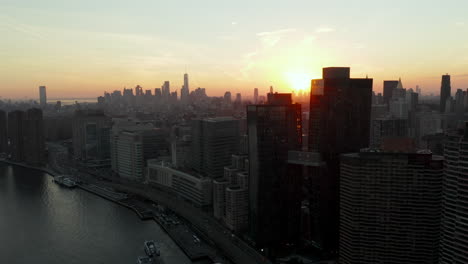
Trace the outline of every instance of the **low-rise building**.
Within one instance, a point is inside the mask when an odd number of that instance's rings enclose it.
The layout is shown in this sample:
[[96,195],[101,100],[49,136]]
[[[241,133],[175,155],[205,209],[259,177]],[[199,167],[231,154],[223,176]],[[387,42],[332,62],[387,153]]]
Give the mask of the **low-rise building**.
[[247,228],[248,222],[248,189],[237,186],[232,186],[225,189],[225,223],[228,228],[235,232],[239,232]]
[[226,197],[226,189],[229,185],[230,183],[227,179],[221,178],[222,179],[217,179],[213,181],[213,213],[215,218],[220,220],[224,218],[225,217]]
[[226,226],[233,232],[239,232],[247,228],[248,222],[248,172],[245,170],[249,168],[247,155],[243,154],[233,154],[231,157],[231,165],[224,167],[224,173],[223,178],[214,180],[213,185],[213,209],[214,217],[223,221]]
[[164,135],[161,129],[155,128],[153,124],[149,123],[142,123],[131,120],[127,121],[115,121],[112,131],[110,143],[111,155],[111,162],[112,170],[121,177],[132,180],[140,181],[144,179],[144,169],[146,160],[153,159],[160,155],[159,150],[164,149],[165,145],[163,141]]
[[172,164],[167,162],[151,159],[153,160],[148,160],[147,171],[147,182],[161,188],[173,193],[191,202],[195,205],[202,207],[212,205],[212,180],[206,177],[202,177],[198,174],[191,172],[187,172],[173,168]]

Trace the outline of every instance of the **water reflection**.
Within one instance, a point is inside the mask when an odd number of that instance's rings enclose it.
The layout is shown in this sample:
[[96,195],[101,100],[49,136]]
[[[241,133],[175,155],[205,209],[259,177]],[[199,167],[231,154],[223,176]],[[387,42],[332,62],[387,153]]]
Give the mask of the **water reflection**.
[[18,167],[13,167],[0,163],[0,263],[61,263],[105,263],[120,264],[135,263],[136,257],[144,254],[142,247],[144,240],[153,239],[160,242],[163,255],[166,263],[191,263],[188,259],[169,237],[160,228],[157,224],[151,221],[143,222],[131,211],[79,189],[72,190],[63,188],[53,183],[52,178],[42,172]]

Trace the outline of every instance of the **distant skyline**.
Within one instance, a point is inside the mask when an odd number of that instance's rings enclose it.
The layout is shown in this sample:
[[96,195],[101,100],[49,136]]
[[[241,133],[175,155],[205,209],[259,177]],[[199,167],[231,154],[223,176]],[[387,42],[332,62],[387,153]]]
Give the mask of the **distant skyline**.
[[322,67],[337,66],[351,67],[352,78],[374,78],[374,91],[381,92],[383,80],[401,79],[405,88],[421,87],[423,94],[439,94],[442,74],[449,73],[452,77],[452,94],[459,88],[468,89],[468,34],[467,1],[389,1],[385,3],[373,1],[335,1],[321,2],[301,0],[291,1],[243,1],[227,2],[210,0],[200,1],[176,1],[142,0],[137,2],[117,1],[1,0],[0,31],[3,40],[0,46],[0,98],[38,98],[38,86],[46,85],[49,98],[93,97],[125,87],[134,87],[139,83],[145,90],[160,87],[165,80],[171,81],[171,89],[180,92],[185,71],[190,74],[190,90],[200,87],[206,88],[208,96],[222,96],[227,89],[234,94],[240,92],[247,97],[253,95],[253,89],[257,87],[260,94],[266,93],[271,84],[276,91],[287,92],[300,89],[309,90],[310,79],[321,78]]

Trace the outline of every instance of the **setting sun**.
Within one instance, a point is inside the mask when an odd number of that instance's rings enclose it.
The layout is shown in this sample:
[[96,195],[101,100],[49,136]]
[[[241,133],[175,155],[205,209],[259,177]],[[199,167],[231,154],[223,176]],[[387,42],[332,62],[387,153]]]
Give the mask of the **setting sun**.
[[290,87],[294,92],[304,91],[308,91],[310,88],[310,82],[313,78],[311,75],[304,72],[286,72],[285,75],[286,80]]

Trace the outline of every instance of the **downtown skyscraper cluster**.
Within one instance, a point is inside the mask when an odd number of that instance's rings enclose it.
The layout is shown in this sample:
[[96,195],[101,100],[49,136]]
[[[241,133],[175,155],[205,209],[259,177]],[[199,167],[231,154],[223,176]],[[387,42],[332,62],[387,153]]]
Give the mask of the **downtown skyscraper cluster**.
[[[295,102],[293,93],[275,93],[272,86],[266,95],[260,95],[257,88],[253,89],[253,101],[243,100],[244,96],[226,91],[223,97],[208,97],[202,87],[189,92],[189,81],[186,73],[180,99],[171,92],[169,80],[159,88],[144,91],[141,86],[107,93],[91,106],[76,104],[72,107],[43,107],[46,113],[61,114],[66,108],[72,108],[74,113],[63,126],[71,126],[70,156],[79,167],[103,176],[167,194],[188,203],[210,215],[236,239],[240,239],[266,257],[273,260],[299,249],[312,252],[325,260],[337,260],[344,263],[464,263],[466,242],[464,218],[465,174],[463,167],[466,136],[464,122],[468,95],[460,88],[452,98],[449,74],[442,77],[440,103],[446,102],[443,112],[440,105],[421,102],[421,88],[405,88],[401,79],[383,81],[383,95],[373,93],[374,80],[370,78],[352,78],[350,68],[344,67],[323,68],[323,78],[311,80],[310,101]],[[10,130],[27,131],[40,126],[39,115],[34,111],[29,114],[12,111],[9,119],[6,114],[0,114],[0,135],[8,135]],[[39,148],[37,138],[28,136],[8,137],[0,142],[0,148],[5,149],[11,160],[20,161],[33,160],[36,153],[23,151],[26,147]],[[57,119],[45,116],[46,124],[55,124]]]
[[[464,172],[461,165],[463,161],[463,144],[466,134],[464,127],[453,132],[448,128],[444,153],[446,165],[444,169],[444,157],[435,155],[429,150],[417,146],[411,131],[405,132],[418,108],[417,93],[403,88],[401,80],[391,83],[387,82],[387,94],[391,86],[391,95],[388,104],[403,104],[409,107],[396,111],[388,110],[399,118],[409,119],[409,124],[394,120],[391,126],[381,121],[381,137],[369,148],[370,143],[372,100],[372,79],[365,78],[357,79],[350,78],[349,68],[323,68],[323,79],[312,80],[309,120],[308,152],[301,152],[301,136],[293,132],[295,127],[300,129],[300,116],[285,95],[268,94],[269,100],[264,106],[247,106],[250,176],[249,184],[249,232],[257,247],[265,249],[271,256],[275,256],[284,245],[297,243],[298,236],[289,223],[299,224],[293,220],[301,218],[300,206],[304,196],[294,196],[302,190],[296,186],[305,186],[308,193],[308,209],[310,239],[324,252],[332,255],[337,251],[339,263],[466,263],[466,232],[463,219],[465,208],[463,201],[467,187],[463,184]],[[442,82],[442,90],[447,90],[450,85],[446,74]],[[286,163],[301,164],[301,168],[291,174],[293,168]]]

